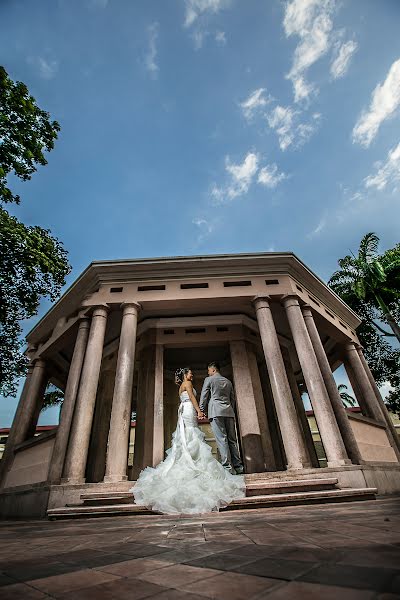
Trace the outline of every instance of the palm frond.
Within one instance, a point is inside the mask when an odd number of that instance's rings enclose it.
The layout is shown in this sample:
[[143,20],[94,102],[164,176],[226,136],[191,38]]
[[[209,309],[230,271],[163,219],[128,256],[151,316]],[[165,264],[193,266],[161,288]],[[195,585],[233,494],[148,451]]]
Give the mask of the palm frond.
[[359,252],[359,258],[364,262],[369,263],[377,258],[379,243],[379,238],[374,232],[368,232],[362,239],[360,243]]

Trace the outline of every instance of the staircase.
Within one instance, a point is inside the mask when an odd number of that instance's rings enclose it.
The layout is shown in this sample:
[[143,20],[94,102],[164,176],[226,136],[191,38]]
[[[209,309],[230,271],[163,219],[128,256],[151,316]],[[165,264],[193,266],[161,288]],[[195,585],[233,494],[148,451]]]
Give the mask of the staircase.
[[[246,476],[246,496],[231,503],[220,511],[300,505],[305,504],[367,500],[374,499],[377,492],[377,488],[338,488],[338,478],[331,477],[310,479],[271,479],[271,474],[254,474]],[[132,494],[126,491],[116,492],[104,492],[81,493],[81,503],[68,505],[64,507],[49,509],[47,515],[49,519],[58,519],[102,516],[159,514],[144,507],[134,504]]]

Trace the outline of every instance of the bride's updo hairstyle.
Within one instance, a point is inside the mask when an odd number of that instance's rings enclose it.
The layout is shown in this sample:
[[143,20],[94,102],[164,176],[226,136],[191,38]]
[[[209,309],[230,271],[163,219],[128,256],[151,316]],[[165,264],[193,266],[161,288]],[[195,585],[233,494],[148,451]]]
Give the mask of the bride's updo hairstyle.
[[184,379],[184,376],[190,372],[192,370],[188,367],[184,367],[186,368],[178,368],[175,373],[175,384],[179,386],[183,383]]

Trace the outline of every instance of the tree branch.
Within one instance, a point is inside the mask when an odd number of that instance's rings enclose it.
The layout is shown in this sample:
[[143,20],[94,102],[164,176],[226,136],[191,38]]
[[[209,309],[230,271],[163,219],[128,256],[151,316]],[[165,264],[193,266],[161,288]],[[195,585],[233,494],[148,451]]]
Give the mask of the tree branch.
[[396,337],[394,334],[386,331],[377,324],[372,320],[368,319],[370,323],[374,326],[381,332],[386,336],[389,337]]

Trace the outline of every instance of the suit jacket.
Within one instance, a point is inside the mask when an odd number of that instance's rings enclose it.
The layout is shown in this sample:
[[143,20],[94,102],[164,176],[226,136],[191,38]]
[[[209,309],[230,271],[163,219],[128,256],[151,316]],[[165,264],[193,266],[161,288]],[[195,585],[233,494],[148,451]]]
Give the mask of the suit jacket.
[[208,418],[211,419],[215,417],[234,417],[235,398],[232,383],[226,378],[218,373],[208,377],[204,381],[199,406],[202,411],[208,410]]

